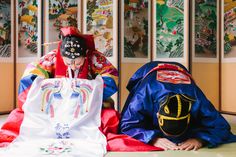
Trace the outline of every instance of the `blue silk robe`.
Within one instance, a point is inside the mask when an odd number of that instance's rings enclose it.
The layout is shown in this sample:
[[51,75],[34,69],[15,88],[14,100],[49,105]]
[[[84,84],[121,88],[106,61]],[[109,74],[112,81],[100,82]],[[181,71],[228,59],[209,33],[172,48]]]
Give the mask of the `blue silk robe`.
[[[148,63],[139,69],[131,78],[127,86],[130,93],[128,97],[122,112],[121,117],[119,132],[123,134],[126,134],[143,142],[148,144],[152,140],[158,137],[163,137],[168,139],[175,143],[179,143],[184,141],[189,138],[197,138],[205,141],[208,147],[215,147],[221,144],[232,142],[236,142],[236,136],[231,133],[229,124],[214,107],[195,83],[188,72],[186,68],[178,63],[168,62],[160,62],[157,61]],[[193,98],[194,100],[191,110],[191,116],[190,125],[185,133],[179,137],[169,137],[163,134],[159,127],[158,120],[156,114],[159,109],[159,104],[163,97],[171,93],[178,94],[185,94]]]

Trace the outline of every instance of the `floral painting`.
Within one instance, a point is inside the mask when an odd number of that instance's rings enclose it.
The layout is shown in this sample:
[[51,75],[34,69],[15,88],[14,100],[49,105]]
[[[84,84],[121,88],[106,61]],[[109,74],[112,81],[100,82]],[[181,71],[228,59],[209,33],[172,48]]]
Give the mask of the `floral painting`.
[[234,1],[227,1],[225,0],[224,3],[224,26],[223,24],[224,32],[224,58],[235,58],[236,56],[236,2]]
[[11,53],[11,0],[2,0],[0,4],[0,58],[4,59],[5,58],[10,58],[12,54]]
[[122,28],[124,32],[123,37],[123,57],[126,58],[136,59],[139,58],[144,59],[149,57],[150,51],[149,45],[150,45],[149,39],[150,35],[150,31],[149,26],[150,22],[149,17],[150,5],[148,0],[124,0],[123,9],[123,23]]
[[195,12],[194,19],[195,19],[194,24],[195,32],[194,30],[195,42],[195,57],[217,58],[217,0],[195,0],[195,8],[194,6]]
[[156,35],[155,33],[156,39],[156,58],[182,58],[184,55],[184,4],[184,0],[156,0],[155,6],[156,8],[155,15],[156,19]]
[[38,22],[38,1],[36,0],[19,0],[17,1],[18,21],[18,47],[18,57],[33,57],[37,56],[37,50],[38,44],[37,46],[38,40],[38,26],[37,28]]

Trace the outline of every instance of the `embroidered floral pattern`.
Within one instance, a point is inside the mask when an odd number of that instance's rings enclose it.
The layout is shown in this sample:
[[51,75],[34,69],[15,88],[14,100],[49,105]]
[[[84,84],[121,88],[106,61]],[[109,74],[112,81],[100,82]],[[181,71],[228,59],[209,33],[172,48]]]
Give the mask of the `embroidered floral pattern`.
[[100,69],[104,66],[103,65],[100,59],[99,59],[95,56],[93,56],[92,61],[93,59],[94,66],[99,69]]
[[178,71],[174,71],[168,70],[170,71],[165,70],[161,70],[157,72],[157,80],[163,82],[171,83],[176,84],[189,84],[191,83],[191,79],[186,75]]
[[49,53],[41,58],[40,58],[39,62],[39,66],[44,69],[50,72],[54,69],[52,68],[55,68],[56,56],[55,52],[51,52]]
[[73,143],[71,143],[67,141],[58,141],[56,142],[55,142],[44,147],[40,147],[40,152],[42,152],[42,154],[47,155],[57,155],[64,154],[72,152],[73,147]]

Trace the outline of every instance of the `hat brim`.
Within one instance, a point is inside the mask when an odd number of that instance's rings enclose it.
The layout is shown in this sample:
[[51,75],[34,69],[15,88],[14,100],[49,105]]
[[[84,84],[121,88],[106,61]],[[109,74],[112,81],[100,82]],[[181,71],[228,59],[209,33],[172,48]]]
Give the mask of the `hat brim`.
[[163,133],[169,136],[179,136],[181,135],[187,130],[188,126],[188,117],[184,118],[186,119],[176,120],[167,120],[163,119],[163,125],[160,125],[160,129],[164,132]]

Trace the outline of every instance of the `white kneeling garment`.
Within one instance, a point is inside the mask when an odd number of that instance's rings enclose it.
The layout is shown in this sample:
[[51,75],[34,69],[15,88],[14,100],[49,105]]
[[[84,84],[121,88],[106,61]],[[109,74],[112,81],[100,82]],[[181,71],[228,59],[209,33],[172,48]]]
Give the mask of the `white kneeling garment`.
[[20,129],[20,133],[16,140],[13,141],[2,153],[1,157],[7,156],[16,157],[22,156],[26,157],[59,156],[65,157],[69,156],[78,157],[103,157],[106,153],[106,138],[99,129],[101,122],[101,114],[103,90],[103,81],[100,75],[94,80],[61,78],[59,79],[45,79],[37,78],[34,82],[28,94],[26,102],[23,107],[24,113],[24,119]]

